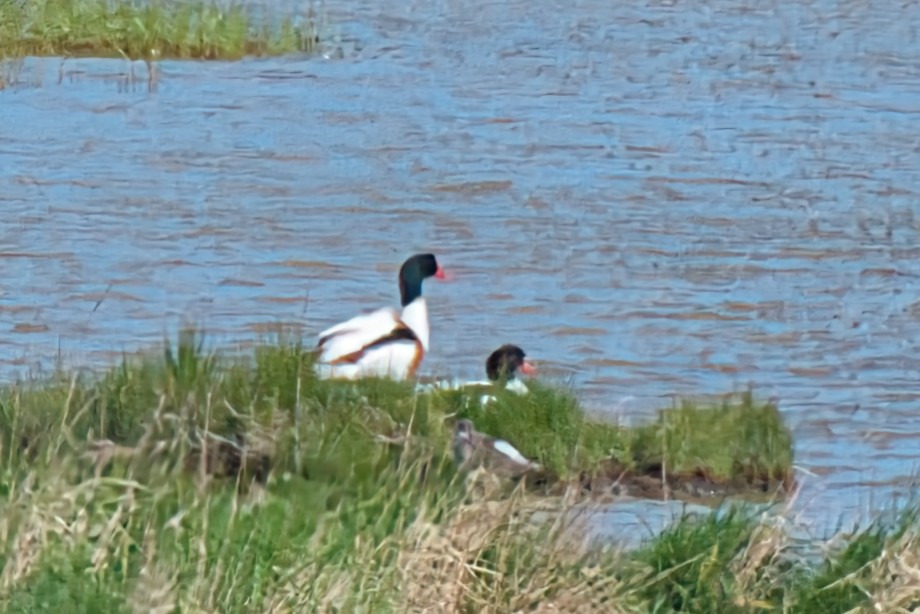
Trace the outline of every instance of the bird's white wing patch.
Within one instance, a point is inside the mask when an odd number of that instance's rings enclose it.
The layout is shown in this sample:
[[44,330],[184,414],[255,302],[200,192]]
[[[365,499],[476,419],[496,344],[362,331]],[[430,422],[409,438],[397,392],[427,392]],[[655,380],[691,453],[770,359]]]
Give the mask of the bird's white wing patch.
[[320,362],[330,362],[352,353],[360,351],[366,346],[392,331],[399,321],[399,316],[393,308],[382,308],[373,312],[357,316],[347,321],[329,328],[319,334],[319,340],[321,351],[319,358]]
[[516,462],[523,464],[530,464],[530,461],[524,457],[519,451],[506,441],[502,440],[495,440],[494,445],[495,449]]
[[384,307],[369,313],[358,315],[346,321],[333,326],[319,333],[318,340],[346,332],[361,330],[384,326],[391,326],[399,320],[399,316],[395,309],[388,307]]
[[516,378],[513,378],[508,381],[506,385],[506,389],[519,395],[525,395],[529,393],[529,390],[524,382]]

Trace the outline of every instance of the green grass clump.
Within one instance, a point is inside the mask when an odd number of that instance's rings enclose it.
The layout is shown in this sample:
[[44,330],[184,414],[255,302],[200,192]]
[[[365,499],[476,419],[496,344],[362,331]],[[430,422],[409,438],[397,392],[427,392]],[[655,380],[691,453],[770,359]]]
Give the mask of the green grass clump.
[[746,612],[775,607],[777,598],[781,593],[765,580],[765,569],[782,570],[784,566],[762,556],[748,556],[757,539],[766,537],[762,526],[750,512],[737,507],[731,507],[702,517],[687,515],[637,552],[633,557],[641,572],[634,576],[635,588],[644,595],[653,612]]
[[914,585],[909,591],[897,590],[892,582],[899,568],[904,572],[916,563],[920,545],[917,532],[920,509],[909,507],[893,518],[878,517],[864,529],[855,533],[836,548],[836,553],[814,568],[803,569],[791,591],[795,598],[796,607],[794,611],[802,614],[819,610],[847,612],[872,604],[868,596],[874,593],[889,593],[884,601],[896,600],[909,605],[904,611],[920,608],[920,589],[915,580],[909,583]]
[[702,406],[686,401],[673,408],[661,411],[657,421],[637,428],[634,432],[635,463],[640,466],[662,466],[666,472],[688,475],[697,474],[717,481],[742,480],[750,483],[771,481],[792,483],[793,444],[791,431],[784,423],[777,407],[771,403],[758,403],[750,392],[728,397],[719,404],[714,406]]
[[823,557],[803,556],[801,545],[794,542],[783,528],[784,517],[759,516],[749,509],[733,506],[713,511],[707,515],[684,515],[672,526],[628,556],[624,566],[618,568],[627,594],[641,594],[649,612],[711,612],[715,613],[788,612],[796,614],[883,611],[913,611],[920,606],[920,586],[909,573],[920,561],[920,507],[907,507],[892,518],[877,518],[866,527],[847,536],[834,536],[835,547],[822,546]]
[[142,2],[127,0],[3,0],[0,4],[0,56],[97,56],[152,60],[164,58],[234,59],[249,55],[273,55],[312,50],[317,40],[311,20],[297,20],[293,15],[280,15],[272,21],[256,20],[252,8],[244,4],[214,0],[153,0]]

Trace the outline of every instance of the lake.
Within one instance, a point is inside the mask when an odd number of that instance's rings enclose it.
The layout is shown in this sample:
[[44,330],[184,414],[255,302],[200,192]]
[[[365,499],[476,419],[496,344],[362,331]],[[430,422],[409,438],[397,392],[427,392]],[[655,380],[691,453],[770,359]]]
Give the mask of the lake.
[[449,284],[426,282],[432,322],[432,349],[423,372],[481,378],[485,356],[504,341],[520,344],[550,378],[574,383],[588,407],[630,421],[645,419],[676,395],[718,394],[752,386],[759,397],[776,397],[795,434],[803,492],[795,504],[809,521],[832,529],[912,493],[920,446],[920,327],[920,222],[915,214],[920,186],[920,66],[915,56],[920,7],[905,4],[894,19],[887,6],[864,2],[652,1],[641,3],[548,0],[380,2],[347,0],[324,5],[323,55],[237,62],[160,62],[156,89],[148,89],[146,66],[117,60],[26,60],[17,86],[0,91],[0,308],[6,332],[0,344],[0,365],[7,379],[63,365],[101,367],[160,341],[187,320],[206,326],[212,346],[240,347],[269,335],[279,325],[298,327],[310,342],[318,330],[364,310],[398,303],[395,272],[406,255],[431,250],[457,277]]

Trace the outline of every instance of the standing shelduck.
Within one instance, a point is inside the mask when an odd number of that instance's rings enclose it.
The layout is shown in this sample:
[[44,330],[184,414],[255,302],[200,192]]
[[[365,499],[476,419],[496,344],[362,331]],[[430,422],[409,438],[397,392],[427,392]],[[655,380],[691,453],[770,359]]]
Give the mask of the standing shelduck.
[[414,377],[429,347],[429,326],[427,304],[422,295],[422,281],[431,277],[445,280],[446,276],[433,254],[418,254],[406,259],[399,271],[399,284],[402,308],[401,313],[392,308],[385,308],[355,317],[321,332],[316,349],[316,373],[321,378],[357,379],[364,377],[388,377],[397,381]]

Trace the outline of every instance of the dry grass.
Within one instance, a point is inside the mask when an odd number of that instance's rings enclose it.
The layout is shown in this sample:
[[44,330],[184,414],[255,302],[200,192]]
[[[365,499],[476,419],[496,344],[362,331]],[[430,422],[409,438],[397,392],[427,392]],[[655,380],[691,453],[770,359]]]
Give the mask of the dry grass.
[[[442,523],[431,522],[434,515],[427,509],[401,533],[387,537],[375,547],[356,548],[358,558],[349,565],[323,576],[313,564],[306,564],[274,602],[266,604],[266,611],[339,611],[363,607],[375,611],[379,608],[397,612],[497,612],[520,611],[551,612],[616,612],[620,584],[616,577],[604,574],[601,564],[591,562],[598,555],[577,539],[566,522],[549,523],[534,520],[533,515],[540,506],[516,496],[507,500],[464,504],[450,511]],[[391,587],[388,599],[376,601],[354,600],[356,587],[372,587]],[[368,579],[368,570],[380,570],[377,560],[381,551],[392,553],[393,565]]]

